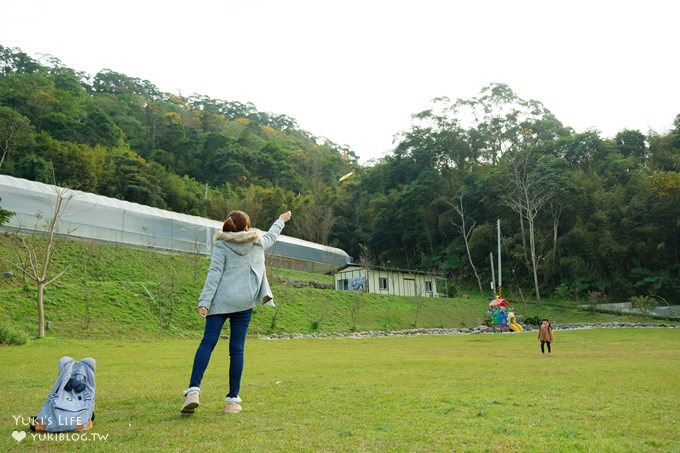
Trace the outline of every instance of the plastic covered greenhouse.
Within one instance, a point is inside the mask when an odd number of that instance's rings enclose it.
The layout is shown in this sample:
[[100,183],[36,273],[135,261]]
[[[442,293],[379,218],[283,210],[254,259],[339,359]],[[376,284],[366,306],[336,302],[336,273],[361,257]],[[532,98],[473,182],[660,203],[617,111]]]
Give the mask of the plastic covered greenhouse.
[[[209,255],[212,250],[214,232],[221,230],[222,222],[160,209],[80,191],[68,189],[0,174],[0,208],[16,213],[2,229],[23,233],[32,233],[45,230],[47,222],[53,217],[57,196],[61,193],[64,200],[56,233],[65,236],[171,251]],[[275,246],[268,250],[267,257],[272,265],[314,272],[330,272],[351,262],[351,257],[340,249],[281,235]]]

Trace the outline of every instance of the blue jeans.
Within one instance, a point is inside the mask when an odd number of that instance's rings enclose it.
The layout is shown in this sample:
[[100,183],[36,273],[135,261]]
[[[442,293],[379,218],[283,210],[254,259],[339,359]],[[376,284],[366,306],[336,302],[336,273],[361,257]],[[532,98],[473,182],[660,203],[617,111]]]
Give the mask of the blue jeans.
[[222,328],[228,317],[230,321],[229,350],[230,359],[229,374],[229,392],[226,397],[237,397],[240,389],[240,385],[244,364],[244,352],[246,335],[252,315],[252,309],[241,312],[211,315],[206,317],[204,336],[196,352],[189,387],[199,387],[213,351],[219,339]]

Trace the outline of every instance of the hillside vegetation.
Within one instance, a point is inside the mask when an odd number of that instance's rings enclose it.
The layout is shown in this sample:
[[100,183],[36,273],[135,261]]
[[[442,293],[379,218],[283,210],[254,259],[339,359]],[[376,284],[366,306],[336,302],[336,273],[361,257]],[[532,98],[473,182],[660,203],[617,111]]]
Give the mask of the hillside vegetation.
[[[195,309],[209,264],[209,258],[185,254],[169,254],[120,246],[71,240],[58,242],[51,268],[54,275],[67,266],[67,272],[45,290],[45,306],[48,337],[65,338],[124,338],[193,337],[202,334],[203,323]],[[333,287],[332,276],[269,268],[269,275],[278,308],[260,307],[255,312],[250,331],[253,336],[283,333],[326,333],[379,330],[400,330],[418,328],[471,328],[482,324],[488,300],[475,296],[468,296],[461,290],[458,298],[397,297],[323,289]],[[11,277],[3,276],[0,282],[0,328],[26,338],[37,335],[37,295],[34,283],[23,278],[18,270],[10,266],[6,260],[17,261],[21,249],[16,247],[10,234],[0,237],[0,271],[14,273]],[[517,313],[525,318],[548,316],[554,324],[579,322],[596,323],[619,320],[650,322],[648,318],[597,313],[581,310],[575,301],[547,301],[540,305],[507,294]]]
[[[254,225],[265,225],[285,210],[293,210],[295,220],[286,227],[286,235],[340,248],[356,259],[364,255],[372,264],[441,273],[459,285],[478,288],[477,294],[490,280],[489,252],[497,249],[497,220],[502,226],[504,264],[529,299],[560,297],[566,293],[576,299],[595,295],[622,300],[641,299],[645,303],[677,303],[680,299],[680,221],[677,207],[680,202],[680,115],[667,120],[674,125],[666,131],[621,130],[613,137],[603,137],[597,130],[577,131],[562,122],[538,100],[520,98],[507,84],[491,83],[470,99],[449,99],[444,92],[423,112],[414,112],[409,130],[395,132],[394,149],[369,165],[360,165],[354,150],[299,128],[295,120],[285,115],[260,111],[253,105],[196,94],[189,96],[163,92],[150,82],[105,68],[93,76],[65,66],[57,58],[44,55],[36,59],[17,49],[0,46],[0,173],[222,221],[232,208],[248,211]],[[374,133],[366,123],[365,134]]]

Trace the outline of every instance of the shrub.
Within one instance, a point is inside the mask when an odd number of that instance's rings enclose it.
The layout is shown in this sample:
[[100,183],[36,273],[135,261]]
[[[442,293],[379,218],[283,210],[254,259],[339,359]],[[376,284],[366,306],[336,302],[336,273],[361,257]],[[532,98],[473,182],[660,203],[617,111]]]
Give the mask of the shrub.
[[597,304],[602,303],[607,300],[606,299],[606,295],[599,291],[595,290],[596,291],[591,291],[588,296],[588,299],[589,303],[593,304]]
[[658,306],[658,302],[654,299],[650,297],[646,296],[633,296],[629,298],[629,302],[631,303],[633,308],[648,309],[654,308]]
[[22,332],[17,330],[13,327],[5,324],[0,324],[0,344],[7,345],[22,345],[27,343],[28,339],[27,335]]
[[526,324],[538,326],[539,325],[542,323],[542,318],[541,318],[537,316],[533,316],[531,317],[527,317],[524,321]]
[[568,285],[564,283],[562,283],[554,289],[553,294],[554,297],[559,300],[569,300],[571,297],[572,292]]
[[447,297],[457,297],[459,290],[457,286],[454,283],[447,280],[437,281],[437,289],[439,293],[444,295]]

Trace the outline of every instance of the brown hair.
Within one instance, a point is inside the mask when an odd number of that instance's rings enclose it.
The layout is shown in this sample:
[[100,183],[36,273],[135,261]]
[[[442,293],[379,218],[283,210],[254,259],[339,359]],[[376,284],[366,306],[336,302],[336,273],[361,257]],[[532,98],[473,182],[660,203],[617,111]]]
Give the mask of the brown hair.
[[224,223],[222,229],[223,232],[238,232],[243,231],[250,228],[250,220],[249,216],[244,211],[234,210],[229,213],[227,218]]

